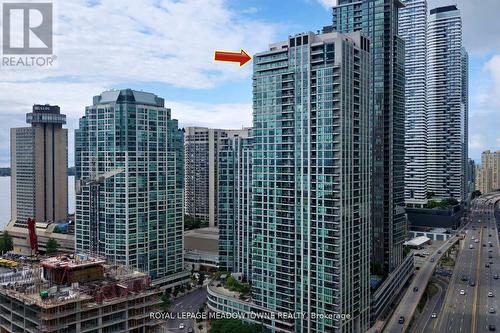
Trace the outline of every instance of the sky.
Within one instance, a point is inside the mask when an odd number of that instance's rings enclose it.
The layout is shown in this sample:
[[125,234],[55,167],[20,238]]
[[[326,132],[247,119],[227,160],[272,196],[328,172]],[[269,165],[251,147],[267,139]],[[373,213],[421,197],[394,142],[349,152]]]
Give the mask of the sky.
[[[335,0],[88,0],[54,0],[55,13],[54,28],[54,52],[57,57],[56,66],[52,68],[9,69],[0,66],[0,166],[9,166],[9,128],[25,126],[25,114],[30,112],[32,104],[57,104],[68,117],[69,141],[69,166],[73,165],[73,153],[74,130],[78,125],[78,118],[84,115],[85,106],[91,105],[93,96],[105,90],[128,88],[152,92],[166,99],[166,107],[172,108],[172,117],[178,119],[181,127],[196,125],[221,128],[238,128],[251,125],[251,101],[252,95],[251,64],[241,68],[237,65],[212,61],[215,50],[246,50],[249,55],[266,50],[269,43],[285,40],[290,35],[306,31],[316,31],[331,23],[331,7]],[[499,0],[481,0],[481,7],[476,0],[429,0],[429,9],[440,5],[457,4],[463,14],[464,44],[470,55],[469,155],[478,162],[481,151],[500,149],[500,42]]]

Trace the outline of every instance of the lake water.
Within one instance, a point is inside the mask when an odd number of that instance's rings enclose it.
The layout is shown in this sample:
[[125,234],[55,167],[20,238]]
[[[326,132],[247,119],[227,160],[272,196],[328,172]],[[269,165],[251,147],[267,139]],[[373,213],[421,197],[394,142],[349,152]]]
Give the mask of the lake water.
[[[0,177],[0,230],[2,230],[8,223],[11,217],[10,215],[11,209],[10,205],[11,199],[10,188],[10,177]],[[68,209],[69,213],[74,213],[75,209],[75,201],[74,180],[74,176],[68,176]]]

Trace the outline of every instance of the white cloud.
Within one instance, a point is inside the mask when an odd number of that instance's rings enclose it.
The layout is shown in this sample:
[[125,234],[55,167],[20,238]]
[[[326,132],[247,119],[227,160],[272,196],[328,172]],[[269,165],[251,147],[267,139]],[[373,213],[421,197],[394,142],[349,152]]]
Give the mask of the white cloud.
[[53,69],[21,71],[17,70],[4,71],[3,80],[16,82],[38,80],[50,78],[70,78],[77,81],[94,82],[106,81],[117,82],[157,82],[184,88],[210,88],[223,81],[248,77],[251,72],[251,65],[241,69],[236,65],[213,62],[213,54],[216,49],[239,51],[241,47],[251,54],[264,49],[270,41],[275,39],[274,33],[279,26],[272,24],[258,21],[230,11],[223,0],[145,0],[141,1],[105,0],[98,3],[94,1],[92,6],[85,0],[62,0],[57,2],[56,11],[55,43],[58,67]]
[[469,148],[472,149],[476,150],[480,150],[484,149],[485,145],[484,144],[484,136],[479,134],[473,134],[475,135],[471,135],[469,139]]
[[[48,69],[11,69],[1,68],[0,95],[0,165],[7,165],[9,158],[9,127],[25,126],[25,115],[34,103],[48,103],[60,105],[63,113],[67,114],[70,137],[70,152],[73,148],[73,131],[78,125],[78,118],[84,114],[84,107],[92,103],[92,96],[112,87],[125,87],[130,83],[136,86],[141,84],[158,83],[164,87],[174,87],[192,89],[211,89],[224,82],[250,78],[251,66],[240,68],[237,64],[217,63],[213,61],[214,50],[235,50],[244,49],[250,54],[265,50],[269,42],[277,39],[276,35],[279,25],[250,18],[259,9],[250,7],[235,13],[228,8],[229,0],[61,0],[55,1],[55,52],[58,58],[56,67]],[[175,96],[161,96],[167,99],[166,106],[172,108],[172,117],[180,120],[180,126],[196,125],[229,128],[251,125],[251,104],[203,104],[186,101],[175,101]]]
[[180,127],[196,126],[222,128],[240,128],[244,126],[247,127],[252,125],[252,108],[251,104],[210,104],[170,101],[166,100],[165,105],[172,109],[172,117],[179,120]]
[[332,7],[337,5],[337,0],[316,0],[326,9],[331,10]]

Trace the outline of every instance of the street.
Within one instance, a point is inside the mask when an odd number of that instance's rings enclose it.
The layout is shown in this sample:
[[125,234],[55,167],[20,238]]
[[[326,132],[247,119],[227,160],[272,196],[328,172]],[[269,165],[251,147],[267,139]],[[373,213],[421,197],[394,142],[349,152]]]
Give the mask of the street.
[[[182,315],[188,313],[196,313],[201,308],[203,304],[206,300],[207,295],[207,291],[205,286],[197,289],[196,290],[178,298],[173,301],[171,307],[169,308],[169,312],[176,314]],[[194,319],[188,319],[176,318],[174,319],[168,319],[166,323],[167,330],[170,332],[188,332],[190,327],[194,330],[196,324]],[[180,328],[180,324],[184,324],[184,328]]]

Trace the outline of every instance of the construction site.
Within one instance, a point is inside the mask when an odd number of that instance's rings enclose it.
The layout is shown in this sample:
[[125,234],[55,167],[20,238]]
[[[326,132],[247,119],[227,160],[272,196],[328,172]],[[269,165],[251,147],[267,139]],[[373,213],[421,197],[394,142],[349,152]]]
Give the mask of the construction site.
[[9,332],[158,332],[160,322],[150,318],[150,313],[159,311],[161,290],[152,286],[150,277],[146,274],[119,265],[109,265],[103,260],[85,255],[70,254],[62,256],[46,258],[34,263],[25,264],[21,263],[0,274],[0,333]]

